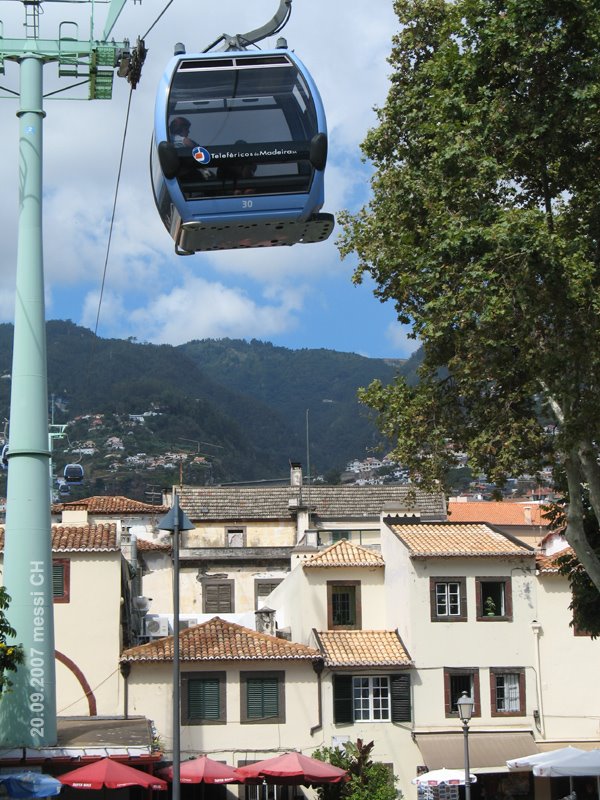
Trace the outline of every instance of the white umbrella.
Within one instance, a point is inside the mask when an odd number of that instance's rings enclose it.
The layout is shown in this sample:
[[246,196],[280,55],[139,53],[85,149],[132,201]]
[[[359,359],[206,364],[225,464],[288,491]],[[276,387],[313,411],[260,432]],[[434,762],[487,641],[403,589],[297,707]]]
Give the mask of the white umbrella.
[[560,760],[568,757],[587,752],[579,748],[569,746],[552,751],[542,752],[527,756],[517,758],[506,761],[507,767],[511,770],[528,770],[532,769],[538,765],[542,765],[552,761]]
[[548,760],[533,767],[533,775],[541,777],[557,777],[566,776],[570,777],[583,776],[591,776],[600,777],[600,749],[593,749]]
[[[449,769],[441,768],[441,769],[429,771],[412,779],[412,783],[421,786],[456,785],[465,785],[465,774],[464,770]],[[470,774],[470,783],[476,783],[477,779],[474,774]]]

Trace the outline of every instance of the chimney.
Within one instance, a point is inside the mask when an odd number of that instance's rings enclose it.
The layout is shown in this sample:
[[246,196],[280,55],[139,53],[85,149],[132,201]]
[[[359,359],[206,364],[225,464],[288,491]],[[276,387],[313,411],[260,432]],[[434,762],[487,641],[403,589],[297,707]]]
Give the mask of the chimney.
[[265,606],[255,612],[256,623],[255,626],[257,632],[264,633],[274,636],[276,635],[275,610]]
[[297,462],[290,462],[290,485],[293,487],[302,487],[303,480],[302,471],[302,464]]
[[530,506],[524,506],[523,510],[525,523],[527,525],[532,525],[532,510]]

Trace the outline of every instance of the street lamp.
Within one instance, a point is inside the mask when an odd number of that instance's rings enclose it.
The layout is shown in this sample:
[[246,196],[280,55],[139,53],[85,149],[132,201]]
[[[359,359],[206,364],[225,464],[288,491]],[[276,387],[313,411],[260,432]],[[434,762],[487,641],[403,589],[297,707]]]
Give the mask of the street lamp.
[[180,761],[181,757],[180,738],[180,663],[179,640],[179,608],[180,602],[179,567],[180,532],[194,529],[194,525],[180,507],[178,494],[174,490],[173,497],[173,504],[170,510],[157,524],[158,529],[172,532],[173,536],[173,670],[172,678],[173,690],[173,753],[172,800],[180,800]]
[[473,698],[469,697],[466,691],[463,691],[456,704],[457,706],[459,717],[463,725],[464,743],[465,799],[470,800],[471,795],[470,790],[471,786],[470,773],[469,753],[468,732],[468,726],[473,714],[474,702]]

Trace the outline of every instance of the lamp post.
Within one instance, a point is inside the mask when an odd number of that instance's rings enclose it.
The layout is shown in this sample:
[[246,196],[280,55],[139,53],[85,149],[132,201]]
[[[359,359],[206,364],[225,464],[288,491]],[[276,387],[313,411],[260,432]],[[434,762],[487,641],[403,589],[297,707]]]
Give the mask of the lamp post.
[[172,800],[180,800],[180,688],[179,616],[180,595],[179,580],[179,564],[180,532],[194,529],[194,525],[180,507],[178,494],[174,490],[173,504],[169,512],[158,523],[158,529],[170,531],[173,535],[173,672],[172,676],[173,692],[173,753]]
[[459,716],[463,726],[464,744],[465,800],[470,800],[471,794],[470,790],[471,788],[468,735],[468,727],[472,716],[474,705],[474,699],[468,696],[466,691],[463,691],[456,704]]

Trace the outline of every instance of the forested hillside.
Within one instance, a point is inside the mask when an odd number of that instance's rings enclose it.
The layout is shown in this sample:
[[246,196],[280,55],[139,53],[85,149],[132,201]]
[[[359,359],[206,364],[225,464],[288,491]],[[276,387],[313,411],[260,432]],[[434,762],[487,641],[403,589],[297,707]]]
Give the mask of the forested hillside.
[[[326,350],[291,350],[259,341],[221,340],[195,341],[176,347],[94,337],[93,333],[68,321],[51,321],[47,327],[49,405],[58,424],[69,423],[67,439],[54,446],[56,465],[73,459],[73,449],[95,450],[77,457],[87,464],[87,492],[122,489],[139,496],[143,484],[169,484],[174,482],[173,465],[148,467],[138,456],[181,452],[189,456],[184,465],[184,480],[196,482],[281,478],[287,476],[289,459],[306,462],[307,416],[312,472],[321,474],[341,469],[350,458],[362,458],[381,443],[371,415],[356,402],[356,390],[376,378],[389,383],[399,364]],[[12,325],[0,324],[0,415],[9,417],[10,374],[12,354]],[[132,421],[129,416],[147,413],[143,420]],[[191,467],[192,455],[198,455],[196,469]],[[122,442],[122,451],[114,442]]]

